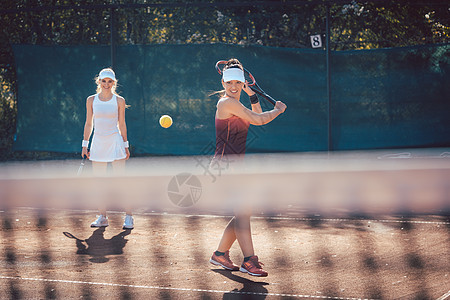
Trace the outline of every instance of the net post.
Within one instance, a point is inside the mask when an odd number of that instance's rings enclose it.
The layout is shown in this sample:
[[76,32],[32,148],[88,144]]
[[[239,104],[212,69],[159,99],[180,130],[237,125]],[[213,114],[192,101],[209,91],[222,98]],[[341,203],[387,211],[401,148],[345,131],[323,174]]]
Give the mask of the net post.
[[327,86],[327,111],[328,117],[327,115],[328,131],[328,151],[333,151],[332,142],[332,109],[331,90],[330,57],[331,53],[330,46],[330,4],[328,1],[326,4],[326,54]]

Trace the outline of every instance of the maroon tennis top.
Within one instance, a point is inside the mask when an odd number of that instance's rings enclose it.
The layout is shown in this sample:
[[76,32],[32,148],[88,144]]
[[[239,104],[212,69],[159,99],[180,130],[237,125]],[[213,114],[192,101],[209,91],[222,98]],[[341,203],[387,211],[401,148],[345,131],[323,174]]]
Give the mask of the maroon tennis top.
[[215,159],[221,160],[224,155],[245,155],[246,141],[249,127],[250,123],[247,121],[236,116],[231,117],[226,119],[215,119],[216,137],[216,148],[214,158]]

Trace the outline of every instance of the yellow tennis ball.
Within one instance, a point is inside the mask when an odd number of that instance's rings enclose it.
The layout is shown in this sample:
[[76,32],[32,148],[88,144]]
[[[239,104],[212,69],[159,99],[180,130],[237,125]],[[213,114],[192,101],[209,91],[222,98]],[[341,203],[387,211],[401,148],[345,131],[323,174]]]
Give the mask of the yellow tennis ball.
[[169,128],[172,124],[173,123],[172,118],[168,115],[164,115],[160,117],[159,121],[160,125],[164,128]]

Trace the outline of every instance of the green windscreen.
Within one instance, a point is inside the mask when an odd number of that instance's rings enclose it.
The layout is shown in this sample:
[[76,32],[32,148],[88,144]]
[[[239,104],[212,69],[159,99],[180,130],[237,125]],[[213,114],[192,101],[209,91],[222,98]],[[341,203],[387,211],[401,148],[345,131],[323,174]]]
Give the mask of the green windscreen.
[[[208,45],[129,45],[116,47],[115,71],[119,82],[118,92],[125,98],[129,107],[126,112],[128,136],[134,154],[177,155],[212,154],[215,144],[214,117],[218,96],[210,94],[221,89],[220,77],[214,68],[216,61],[236,57],[252,72],[260,86],[273,97],[286,103],[288,107],[285,113],[267,125],[250,127],[247,145],[248,152],[279,152],[320,151],[328,149],[328,116],[330,115],[332,150],[450,146],[449,90],[450,82],[449,45],[363,51],[332,52],[330,62],[331,80],[330,107],[328,107],[326,60],[325,51],[319,50],[212,44]],[[80,152],[85,118],[85,102],[87,97],[95,93],[94,78],[102,68],[110,66],[110,48],[106,46],[51,46],[15,45],[14,49],[18,84],[18,120],[15,150],[35,151]],[[173,117],[174,124],[168,129],[161,128],[158,121],[163,113]],[[260,98],[264,110],[273,109],[270,104]],[[243,93],[241,101],[249,108],[249,98]]]
[[448,45],[410,48],[404,48],[364,51],[345,51],[333,53],[332,62],[332,92],[333,112],[332,125],[333,147],[341,150],[383,148],[450,146],[450,49]]

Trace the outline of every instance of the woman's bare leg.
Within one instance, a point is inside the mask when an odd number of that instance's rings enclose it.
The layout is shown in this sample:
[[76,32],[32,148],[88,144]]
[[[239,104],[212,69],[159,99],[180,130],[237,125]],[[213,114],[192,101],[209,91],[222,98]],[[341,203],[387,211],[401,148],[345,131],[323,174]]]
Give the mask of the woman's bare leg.
[[124,159],[120,160],[117,160],[112,162],[112,164],[114,175],[122,175],[124,173],[125,169],[126,160]]
[[252,238],[251,234],[250,215],[240,215],[235,217],[235,221],[234,225],[236,238],[237,239],[244,256],[245,257],[249,257],[254,255],[254,250]]
[[230,249],[235,240],[237,240],[243,253],[244,257],[254,256],[254,249],[251,234],[250,215],[238,215],[240,216],[233,217],[225,229],[218,247],[217,250],[221,252],[225,252]]
[[233,217],[228,224],[225,229],[222,236],[221,240],[217,249],[220,252],[225,252],[229,250],[236,239],[235,228],[235,217]]
[[[125,170],[126,160],[124,159],[120,160],[113,161],[112,164],[114,175],[119,176],[124,174]],[[131,207],[127,204],[126,204],[124,208],[127,215],[132,215],[132,211]],[[129,203],[128,201],[125,201],[125,203]]]
[[[99,176],[97,177],[105,176],[107,172],[107,163],[105,162],[92,162],[92,167],[94,176]],[[106,208],[102,198],[101,203],[101,204],[99,208],[99,213],[104,216],[106,216]]]

